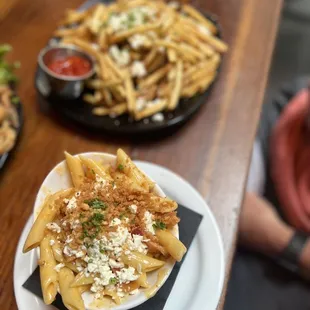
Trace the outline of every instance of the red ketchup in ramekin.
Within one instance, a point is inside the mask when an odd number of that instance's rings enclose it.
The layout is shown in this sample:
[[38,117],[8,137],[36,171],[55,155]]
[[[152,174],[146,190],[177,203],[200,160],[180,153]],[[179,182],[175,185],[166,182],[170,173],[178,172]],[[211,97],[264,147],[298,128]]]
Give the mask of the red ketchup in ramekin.
[[51,62],[46,64],[47,67],[53,72],[59,75],[77,77],[82,76],[88,73],[92,68],[90,61],[82,57],[75,55],[71,56],[67,56],[63,58],[57,59],[52,60]]

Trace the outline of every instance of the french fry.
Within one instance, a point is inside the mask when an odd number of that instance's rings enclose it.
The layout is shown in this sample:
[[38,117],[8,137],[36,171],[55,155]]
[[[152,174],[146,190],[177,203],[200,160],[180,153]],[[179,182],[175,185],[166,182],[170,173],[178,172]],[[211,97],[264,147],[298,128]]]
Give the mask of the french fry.
[[97,107],[93,109],[92,113],[99,116],[109,115],[113,115],[118,116],[124,114],[127,110],[127,104],[125,103],[121,103],[114,106],[110,108],[101,107]]
[[166,75],[169,71],[172,65],[168,64],[167,65],[155,71],[150,75],[146,78],[142,80],[139,84],[139,88],[141,89],[154,84],[156,83]]
[[156,24],[146,24],[139,26],[134,27],[134,28],[117,33],[112,36],[111,37],[109,41],[113,44],[124,40],[136,34],[144,33],[148,31],[155,31],[160,29],[160,24],[158,23]]
[[177,59],[177,55],[175,50],[174,49],[170,49],[170,47],[167,52],[168,56],[169,62],[174,63],[175,63]]
[[133,83],[132,79],[129,72],[126,73],[125,82],[126,95],[127,103],[127,108],[130,114],[134,113],[136,104],[136,98]]
[[102,96],[101,92],[97,91],[93,94],[86,94],[83,96],[83,100],[84,100],[92,105],[96,105],[100,103],[103,97]]
[[217,30],[215,26],[211,21],[206,18],[199,12],[193,7],[189,5],[183,5],[182,10],[184,12],[197,21],[202,24],[209,29],[212,34],[214,34],[218,31]]
[[71,44],[75,45],[79,47],[97,59],[99,59],[100,54],[99,53],[90,43],[84,40],[80,39],[76,37],[65,37],[62,41],[62,43]]
[[182,61],[178,61],[176,65],[176,75],[174,83],[174,85],[169,101],[167,108],[169,110],[174,110],[178,104],[181,93],[182,81],[183,69],[183,65]]
[[92,79],[94,80],[90,80],[87,82],[87,86],[90,88],[98,90],[104,88],[112,88],[117,85],[119,85],[123,83],[123,81],[119,79],[116,80],[104,81],[100,79]]
[[61,24],[64,25],[71,25],[69,24],[77,23],[81,22],[87,17],[88,13],[87,11],[81,11],[71,10],[67,10],[66,13],[65,19],[63,20]]
[[155,49],[150,49],[152,50],[148,53],[143,62],[144,62],[144,66],[147,68],[149,68],[149,67],[156,57],[157,53],[157,50]]
[[137,120],[137,121],[150,116],[164,110],[167,104],[167,100],[165,99],[163,99],[159,101],[159,103],[151,105],[147,107],[141,111],[137,111],[135,114],[135,120]]

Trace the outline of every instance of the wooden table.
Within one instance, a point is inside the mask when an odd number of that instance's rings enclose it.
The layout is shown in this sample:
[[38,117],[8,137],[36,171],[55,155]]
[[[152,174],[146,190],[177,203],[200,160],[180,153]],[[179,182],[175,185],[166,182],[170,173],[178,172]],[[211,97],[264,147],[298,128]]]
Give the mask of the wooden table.
[[25,113],[25,123],[19,145],[5,170],[1,172],[0,199],[1,203],[0,230],[0,301],[1,309],[16,309],[13,288],[13,261],[16,247],[21,231],[31,213],[36,193],[43,179],[54,165],[63,159],[63,150],[73,153],[92,151],[114,152],[120,145],[134,158],[150,161],[167,167],[188,180],[205,197],[216,217],[223,237],[227,267],[227,280],[234,251],[239,212],[246,180],[249,162],[264,93],[281,7],[281,0],[223,0],[195,1],[195,5],[217,14],[223,27],[224,40],[230,44],[230,51],[225,57],[219,79],[208,102],[190,122],[173,135],[160,140],[140,143],[130,141],[104,138],[86,133],[51,119],[38,108],[33,79],[37,55],[55,28],[65,8],[73,8],[79,6],[83,0],[31,0],[0,1],[1,42],[8,42],[15,48],[10,58],[21,60],[19,93],[23,101]]

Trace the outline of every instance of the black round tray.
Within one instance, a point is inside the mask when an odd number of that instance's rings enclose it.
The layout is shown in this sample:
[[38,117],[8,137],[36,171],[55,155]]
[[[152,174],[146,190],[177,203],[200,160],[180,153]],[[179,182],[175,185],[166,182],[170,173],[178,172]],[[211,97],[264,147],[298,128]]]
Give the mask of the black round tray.
[[[162,122],[154,122],[151,117],[139,121],[135,121],[125,114],[115,118],[111,118],[110,116],[97,116],[92,114],[92,106],[84,102],[82,98],[83,93],[80,98],[73,100],[68,100],[53,94],[47,96],[40,92],[40,88],[37,86],[40,81],[40,71],[37,67],[35,78],[35,85],[39,95],[40,99],[46,101],[58,114],[75,123],[84,127],[101,132],[120,135],[128,135],[145,134],[157,132],[172,128],[182,124],[189,120],[199,109],[206,101],[212,90],[213,85],[217,78],[213,81],[207,90],[203,93],[188,99],[181,99],[177,108],[173,111],[163,111],[164,119]],[[214,23],[218,30],[217,37],[221,38],[221,28],[215,16],[208,14],[203,14]],[[218,75],[220,67],[219,66],[217,74]]]

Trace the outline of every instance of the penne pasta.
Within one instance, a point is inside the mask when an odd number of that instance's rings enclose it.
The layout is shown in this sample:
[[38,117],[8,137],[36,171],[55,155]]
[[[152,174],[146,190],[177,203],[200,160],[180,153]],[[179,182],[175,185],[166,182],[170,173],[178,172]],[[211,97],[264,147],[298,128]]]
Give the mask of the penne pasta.
[[76,287],[72,288],[71,284],[74,280],[74,274],[69,268],[65,267],[59,271],[59,283],[60,293],[62,297],[62,300],[67,309],[72,310],[85,310],[85,308],[83,300],[81,296],[81,291],[77,288]]
[[40,244],[40,258],[39,262],[40,270],[40,278],[43,297],[45,304],[49,305],[54,301],[57,294],[58,284],[58,280],[57,282],[58,276],[56,270],[55,272],[56,261],[53,255],[53,252],[50,245],[50,241],[51,239],[49,235],[43,238]]
[[57,262],[62,262],[60,263],[64,262],[64,258],[63,258],[61,246],[59,242],[57,241],[56,240],[52,246],[53,255]]
[[105,180],[110,181],[108,180],[112,180],[111,178],[105,170],[98,164],[93,160],[82,156],[79,157],[82,162],[89,170],[93,172],[93,174],[97,174],[98,175]]
[[71,287],[75,287],[87,285],[94,283],[94,281],[93,277],[90,276],[88,277],[85,276],[84,272],[81,272],[75,276],[75,278],[71,284]]
[[77,273],[79,272],[77,267],[74,263],[70,262],[65,262],[65,266],[74,272]]
[[140,287],[147,288],[149,287],[149,284],[147,278],[147,274],[144,272],[142,272],[140,276],[136,281],[137,281]]
[[48,223],[52,222],[58,210],[58,206],[55,204],[55,200],[61,197],[65,197],[71,193],[72,193],[72,188],[65,190],[56,193],[46,198],[42,208],[31,229],[29,233],[23,248],[23,253],[27,252],[38,246],[44,237],[44,232]]
[[84,177],[84,172],[81,161],[80,162],[79,158],[74,157],[70,154],[67,152],[65,152],[65,156],[67,165],[69,169],[73,185],[75,186],[73,187],[78,187],[82,184]]
[[168,231],[166,230],[162,230],[158,229],[156,232],[156,236],[158,237],[160,244],[162,244],[170,255],[176,260],[180,262],[182,259],[187,250],[186,248],[181,241],[174,236]]
[[118,149],[117,152],[117,165],[118,169],[125,173],[131,180],[144,189],[148,191],[152,190],[154,186],[154,184],[144,173],[139,170],[129,157],[122,149]]
[[124,255],[122,256],[122,260],[128,265],[133,267],[138,270],[140,270],[143,272],[149,272],[158,269],[163,266],[166,262],[151,257],[138,252],[131,252],[130,256]]
[[104,295],[110,296],[117,305],[120,305],[121,303],[121,298],[118,296],[116,291],[106,290],[104,291]]

